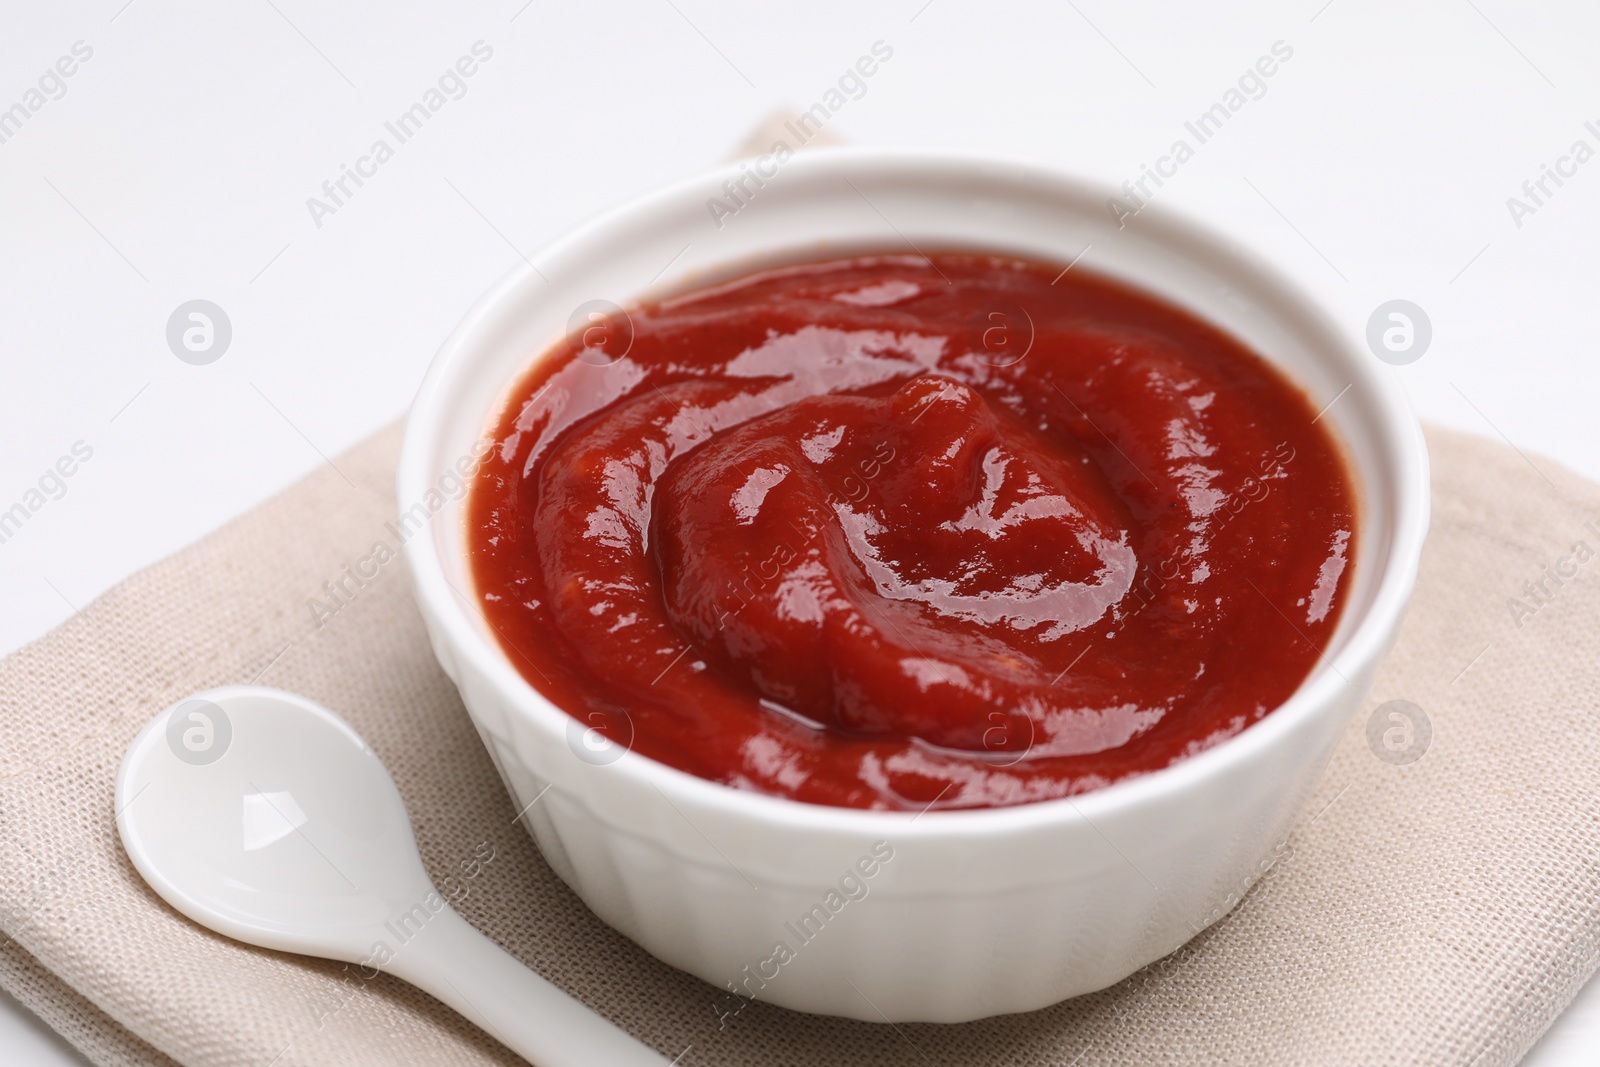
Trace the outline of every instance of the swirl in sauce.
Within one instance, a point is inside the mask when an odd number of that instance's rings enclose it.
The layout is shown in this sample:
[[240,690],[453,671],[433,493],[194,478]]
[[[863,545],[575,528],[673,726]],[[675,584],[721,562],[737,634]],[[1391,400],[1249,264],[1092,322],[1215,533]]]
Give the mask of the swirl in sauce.
[[1331,640],[1353,550],[1355,496],[1338,450],[1304,396],[1265,361],[1211,326],[1146,294],[1080,270],[987,255],[944,253],[928,258],[878,254],[772,269],[630,312],[631,342],[620,359],[571,337],[516,383],[469,497],[469,546],[478,599],[508,656],[533,685],[580,720],[658,761],[733,786],[825,804],[900,809],[996,806],[1067,796],[1167,765],[1238,733],[1290,696]]

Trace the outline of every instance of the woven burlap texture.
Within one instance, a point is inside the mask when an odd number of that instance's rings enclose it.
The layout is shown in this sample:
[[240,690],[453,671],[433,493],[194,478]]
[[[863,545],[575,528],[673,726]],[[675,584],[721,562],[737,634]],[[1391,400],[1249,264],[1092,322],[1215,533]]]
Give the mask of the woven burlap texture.
[[[1476,1064],[1513,1064],[1595,969],[1600,918],[1600,583],[1576,541],[1600,551],[1600,487],[1499,444],[1432,429],[1433,526],[1405,629],[1279,860],[1231,914],[1183,949],[1112,989],[1034,1013],[957,1026],[879,1025],[805,1016],[758,1003],[718,1029],[717,991],[656,961],[594,918],[544,863],[522,829],[453,687],[434,663],[401,560],[331,602],[324,588],[387,543],[399,430],[390,428],[199,544],[129,579],[54,632],[0,663],[0,982],[101,1065],[477,1065],[520,1062],[438,1003],[387,976],[368,981],[341,965],[246,947],[195,926],[144,886],[118,844],[112,784],[123,749],[154,714],[188,693],[218,684],[256,681],[304,693],[347,717],[386,761],[408,806],[428,870],[466,886],[462,915],[543,975],[684,1064]],[[1421,760],[1399,766],[1376,756],[1365,727],[1378,704],[1403,697],[1425,709],[1433,737]],[[494,859],[468,879],[460,864],[491,849]]]

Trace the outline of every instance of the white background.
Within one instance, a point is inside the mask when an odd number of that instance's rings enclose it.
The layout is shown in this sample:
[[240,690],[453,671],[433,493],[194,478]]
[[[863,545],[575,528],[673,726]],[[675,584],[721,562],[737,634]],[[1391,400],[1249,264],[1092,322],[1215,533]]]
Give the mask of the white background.
[[[1517,227],[1506,201],[1581,138],[1600,150],[1600,73],[1593,61],[1600,11],[1572,2],[1534,8],[1504,0],[1322,0],[1142,5],[1095,0],[1048,4],[955,0],[762,4],[683,0],[567,5],[544,0],[439,5],[255,0],[218,4],[112,0],[93,4],[9,4],[0,18],[0,110],[16,102],[78,40],[94,54],[0,149],[0,511],[17,502],[79,440],[94,454],[0,549],[0,652],[41,635],[116,582],[237,516],[404,411],[435,348],[473,299],[524,255],[595,211],[720,159],[777,106],[810,107],[879,39],[894,55],[828,125],[852,142],[967,148],[1033,158],[1120,185],[1156,159],[1277,40],[1294,55],[1157,195],[1252,244],[1314,290],[1357,337],[1377,304],[1402,296],[1427,310],[1435,336],[1423,359],[1396,372],[1424,418],[1502,439],[1600,478],[1594,419],[1600,364],[1592,358],[1600,160],[1583,166]],[[335,214],[315,225],[305,202],[370,144],[480,38],[494,57]],[[208,367],[180,362],[164,339],[168,315],[193,297],[217,302],[233,322],[232,346]],[[1540,1067],[1591,1061],[1579,1051],[1600,1045],[1600,987],[1592,986],[1531,1058]],[[44,1064],[77,1062],[25,1014],[0,997],[0,1060]]]

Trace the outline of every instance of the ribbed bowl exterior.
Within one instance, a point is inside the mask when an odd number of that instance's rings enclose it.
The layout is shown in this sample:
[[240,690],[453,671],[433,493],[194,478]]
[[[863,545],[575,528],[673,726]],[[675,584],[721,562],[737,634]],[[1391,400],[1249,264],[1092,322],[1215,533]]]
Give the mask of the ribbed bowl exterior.
[[[1149,805],[1088,818],[1070,802],[1055,802],[1060,817],[997,834],[863,835],[828,825],[774,827],[761,815],[679,801],[574,756],[565,735],[507,705],[494,682],[440,651],[529,832],[554,870],[598,916],[662,960],[709,982],[708,1001],[730,988],[791,1009],[871,1020],[954,1022],[1035,1009],[1108,986],[1173,951],[1230,910],[1282,853],[1288,833],[1371,677],[1351,677],[1337,704],[1282,734],[1233,774],[1197,780]],[[839,878],[881,840],[894,851],[871,878],[856,877],[866,894],[853,901],[839,891]],[[832,891],[846,902],[823,923],[797,924]],[[982,813],[930,813],[914,822],[923,831]],[[773,964],[779,942],[791,949],[793,959]],[[436,645],[449,641],[430,619]]]

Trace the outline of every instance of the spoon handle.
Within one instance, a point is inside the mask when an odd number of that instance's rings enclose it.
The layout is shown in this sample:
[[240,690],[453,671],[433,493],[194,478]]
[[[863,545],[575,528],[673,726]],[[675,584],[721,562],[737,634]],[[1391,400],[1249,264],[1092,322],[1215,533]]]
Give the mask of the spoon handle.
[[586,1067],[597,1063],[625,1067],[667,1067],[667,1059],[597,1014],[515,959],[447,906],[433,916],[411,941],[406,942],[382,969],[433,995],[537,1067]]

